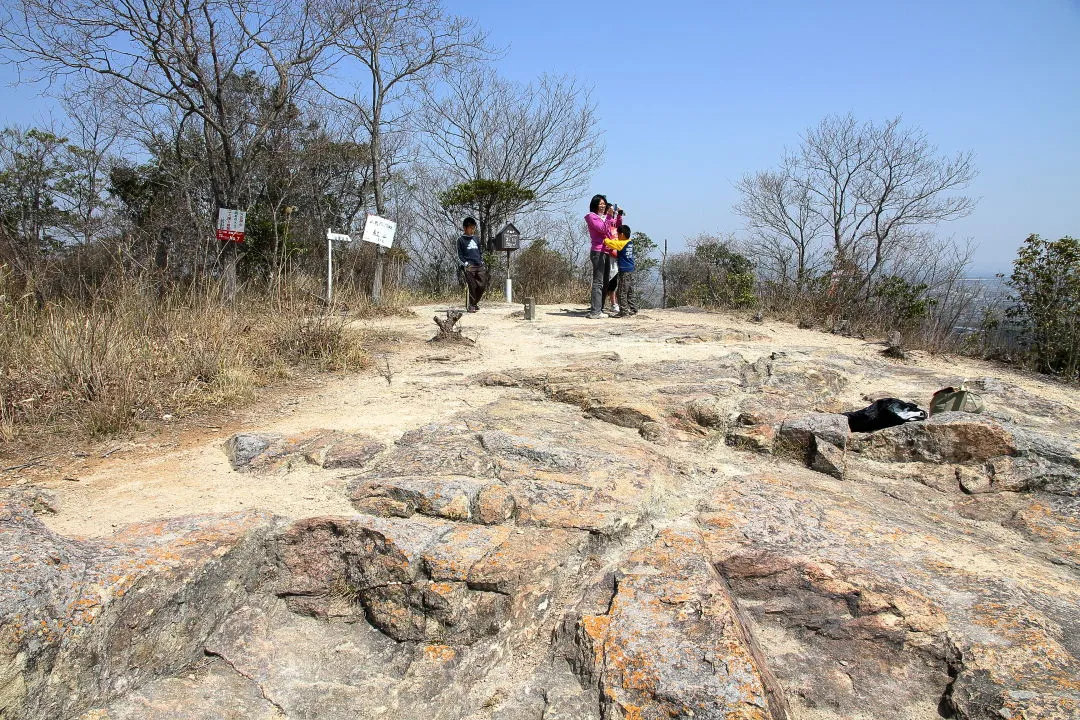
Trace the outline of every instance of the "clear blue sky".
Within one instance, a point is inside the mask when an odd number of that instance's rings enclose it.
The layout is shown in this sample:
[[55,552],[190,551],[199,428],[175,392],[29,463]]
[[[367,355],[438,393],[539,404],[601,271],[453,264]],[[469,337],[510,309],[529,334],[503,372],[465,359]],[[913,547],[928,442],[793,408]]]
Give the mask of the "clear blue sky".
[[[944,153],[973,149],[980,174],[969,193],[981,199],[972,217],[942,226],[942,234],[978,243],[975,270],[983,274],[1007,270],[1018,244],[1032,231],[1050,237],[1080,234],[1080,0],[985,0],[868,2],[654,0],[605,3],[553,1],[515,4],[490,0],[444,0],[452,11],[477,18],[508,51],[498,66],[510,78],[526,82],[543,72],[572,74],[597,86],[607,157],[590,190],[604,193],[630,210],[629,224],[658,240],[669,239],[674,247],[698,232],[738,232],[742,221],[731,213],[735,182],[742,174],[773,167],[786,147],[798,145],[800,133],[829,113],[854,112],[858,118],[880,120],[901,114],[907,123],[921,127]],[[35,122],[48,115],[47,106],[29,90],[3,88],[0,124]],[[0,68],[0,80],[11,80],[11,70]]]
[[941,226],[944,235],[978,242],[975,270],[985,273],[1007,269],[1019,243],[1032,231],[1047,236],[1080,235],[1080,0],[857,2],[662,0],[596,3],[556,0],[512,6],[493,0],[450,0],[455,11],[481,19],[510,49],[500,68],[510,77],[524,81],[542,72],[569,73],[594,81],[601,90],[601,114],[608,154],[593,186],[630,210],[630,226],[674,243],[701,232],[737,232],[742,221],[731,212],[738,177],[776,165],[785,147],[797,146],[801,132],[828,114],[854,112],[858,118],[880,120],[900,114],[906,122],[923,128],[942,152],[973,149],[980,174],[969,193],[982,199],[972,217]]

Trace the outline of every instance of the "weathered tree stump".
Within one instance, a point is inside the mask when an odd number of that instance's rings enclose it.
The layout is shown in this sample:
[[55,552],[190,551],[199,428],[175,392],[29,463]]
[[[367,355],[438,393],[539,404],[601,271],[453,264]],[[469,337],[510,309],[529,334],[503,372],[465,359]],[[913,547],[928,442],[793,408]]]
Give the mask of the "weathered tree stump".
[[887,347],[881,352],[884,356],[896,359],[905,360],[911,359],[910,352],[903,347],[901,333],[897,331],[891,331],[887,340]]
[[446,311],[446,318],[445,320],[436,315],[433,319],[439,329],[436,335],[430,339],[430,342],[449,342],[462,343],[471,345],[475,342],[463,335],[460,329],[454,327],[464,314],[462,310],[451,309]]

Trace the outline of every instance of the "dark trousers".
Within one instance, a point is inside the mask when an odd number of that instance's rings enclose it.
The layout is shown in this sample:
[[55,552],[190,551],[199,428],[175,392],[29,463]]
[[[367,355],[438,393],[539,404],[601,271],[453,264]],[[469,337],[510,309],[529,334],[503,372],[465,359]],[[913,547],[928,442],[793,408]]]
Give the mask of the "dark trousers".
[[603,306],[603,296],[605,283],[606,279],[605,274],[607,264],[606,259],[608,257],[605,253],[593,250],[590,254],[590,261],[592,265],[591,305],[590,309],[593,314],[600,313]]
[[618,276],[617,300],[620,307],[620,311],[624,313],[637,311],[633,298],[634,272],[620,272]]
[[619,283],[620,274],[616,271],[615,275],[611,275],[605,286],[605,294],[609,294],[616,293]]
[[488,268],[483,265],[469,265],[464,270],[464,275],[468,290],[468,305],[473,306],[477,305],[488,287],[490,280],[490,273]]

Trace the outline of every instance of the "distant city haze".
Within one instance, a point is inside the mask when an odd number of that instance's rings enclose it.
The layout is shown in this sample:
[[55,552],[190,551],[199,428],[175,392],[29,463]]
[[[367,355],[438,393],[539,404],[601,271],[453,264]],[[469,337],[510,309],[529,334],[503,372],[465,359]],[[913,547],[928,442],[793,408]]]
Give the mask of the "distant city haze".
[[[743,222],[731,209],[738,196],[734,186],[742,175],[776,166],[785,149],[798,147],[801,133],[827,115],[851,112],[859,119],[879,121],[902,114],[905,125],[921,128],[944,155],[972,149],[979,174],[967,193],[980,199],[972,216],[939,227],[939,235],[979,245],[969,274],[982,277],[1008,271],[1018,245],[1031,232],[1052,238],[1080,233],[1080,130],[1080,1],[1068,0],[928,2],[708,2],[580,4],[559,0],[510,6],[491,0],[446,1],[449,10],[478,19],[507,54],[495,64],[510,79],[527,83],[542,73],[571,74],[594,85],[607,153],[590,191],[602,192],[632,214],[633,227],[678,250],[694,235],[740,233]],[[61,119],[59,110],[33,86],[3,87],[0,124],[27,126]],[[1,67],[0,81],[11,83],[18,77],[13,67]],[[587,212],[588,195],[574,211]]]

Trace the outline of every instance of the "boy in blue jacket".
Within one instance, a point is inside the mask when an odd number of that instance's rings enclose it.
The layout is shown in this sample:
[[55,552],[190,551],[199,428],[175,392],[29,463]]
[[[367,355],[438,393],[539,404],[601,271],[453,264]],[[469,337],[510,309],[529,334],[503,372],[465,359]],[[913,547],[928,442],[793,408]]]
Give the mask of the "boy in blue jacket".
[[618,313],[610,317],[621,318],[630,317],[638,312],[633,297],[634,274],[635,266],[633,248],[633,243],[630,239],[632,229],[627,225],[623,224],[618,227],[618,239],[614,241],[608,241],[608,245],[617,251],[618,274],[617,302],[620,309]]

